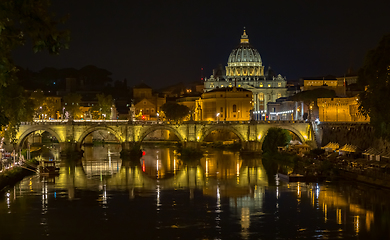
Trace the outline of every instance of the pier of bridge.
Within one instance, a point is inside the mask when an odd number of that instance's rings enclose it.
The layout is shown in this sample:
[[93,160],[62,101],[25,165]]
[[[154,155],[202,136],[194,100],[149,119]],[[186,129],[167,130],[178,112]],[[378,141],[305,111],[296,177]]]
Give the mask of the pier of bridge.
[[129,151],[134,144],[142,142],[147,135],[157,130],[167,130],[176,135],[184,147],[194,148],[198,148],[207,136],[212,132],[216,130],[223,130],[232,132],[237,135],[241,142],[243,151],[260,152],[264,139],[267,134],[269,128],[274,127],[285,129],[293,133],[299,138],[302,143],[307,143],[313,147],[316,147],[315,135],[311,123],[302,121],[255,121],[233,122],[222,121],[216,122],[202,122],[190,121],[178,123],[168,122],[135,122],[124,120],[82,120],[56,121],[42,121],[26,122],[22,123],[17,134],[15,148],[20,149],[28,136],[36,131],[47,131],[59,141],[61,153],[77,152],[81,152],[81,147],[84,140],[87,136],[95,131],[104,130],[114,134],[117,139],[122,145],[122,151]]

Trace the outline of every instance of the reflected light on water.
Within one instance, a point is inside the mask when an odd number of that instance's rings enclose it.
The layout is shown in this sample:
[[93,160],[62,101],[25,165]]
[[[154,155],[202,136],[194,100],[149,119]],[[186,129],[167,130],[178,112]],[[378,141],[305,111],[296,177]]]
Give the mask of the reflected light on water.
[[[9,191],[0,201],[0,210],[2,221],[9,219],[20,221],[17,215],[5,217],[8,213],[22,212],[20,202],[28,202],[35,198],[37,205],[36,223],[41,225],[40,229],[47,235],[54,221],[59,221],[55,215],[62,212],[64,208],[72,214],[75,209],[89,211],[78,206],[87,207],[91,210],[94,206],[86,195],[93,196],[92,200],[97,206],[94,212],[103,214],[106,226],[112,227],[114,216],[120,216],[135,221],[140,215],[129,216],[133,213],[142,214],[147,210],[146,220],[134,227],[125,222],[130,230],[136,229],[143,225],[153,226],[165,223],[176,228],[192,228],[197,235],[192,237],[199,239],[276,239],[287,235],[297,239],[321,238],[326,239],[342,238],[354,235],[364,239],[363,235],[381,228],[381,213],[375,216],[378,223],[374,226],[374,209],[366,206],[372,206],[369,201],[362,200],[362,194],[356,194],[357,189],[352,189],[351,195],[329,183],[287,183],[281,180],[271,172],[269,177],[262,161],[244,160],[238,155],[213,151],[195,163],[188,164],[179,157],[162,148],[152,148],[144,157],[131,164],[122,161],[114,155],[99,159],[83,159],[82,164],[61,165],[60,176],[56,177],[55,181],[46,183],[36,177],[25,178],[13,191]],[[294,225],[279,228],[297,214],[302,217],[294,220]],[[164,233],[173,234],[171,238],[186,238],[165,228]],[[167,238],[159,232],[147,239]],[[264,235],[264,228],[275,235]],[[50,236],[55,235],[53,226],[50,230]],[[150,218],[157,213],[158,218]],[[159,149],[161,154],[155,154]]]

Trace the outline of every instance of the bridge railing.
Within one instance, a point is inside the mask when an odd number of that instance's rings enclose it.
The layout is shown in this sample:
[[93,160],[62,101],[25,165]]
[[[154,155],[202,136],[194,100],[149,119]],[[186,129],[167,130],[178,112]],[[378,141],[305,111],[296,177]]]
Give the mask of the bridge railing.
[[[253,123],[260,124],[284,124],[289,123],[287,124],[296,123],[308,123],[307,121],[299,120],[264,120],[262,121],[187,121],[182,123],[186,124],[190,123],[203,124],[212,124],[225,125],[240,124],[249,124]],[[150,121],[136,120],[132,121],[128,120],[91,120],[71,120],[75,123],[83,124],[84,123],[99,123],[97,124],[104,123],[113,124],[117,123],[124,124],[147,125],[175,125],[180,124],[180,122],[172,121]],[[54,124],[63,124],[68,122],[68,118],[63,120],[34,120],[31,122],[21,122],[21,125]]]

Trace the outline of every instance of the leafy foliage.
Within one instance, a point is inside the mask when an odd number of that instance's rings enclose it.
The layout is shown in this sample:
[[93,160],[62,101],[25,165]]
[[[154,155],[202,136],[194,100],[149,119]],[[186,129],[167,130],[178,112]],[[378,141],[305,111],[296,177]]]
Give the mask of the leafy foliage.
[[50,5],[50,0],[37,0],[33,1],[27,0],[2,0],[0,3],[0,127],[3,128],[7,125],[11,135],[13,138],[21,121],[27,117],[26,113],[29,102],[22,88],[18,85],[16,75],[17,69],[12,60],[12,51],[17,47],[25,44],[28,38],[31,40],[34,52],[46,49],[53,54],[58,54],[60,49],[67,48],[67,43],[69,39],[69,35],[68,31],[58,31],[57,26],[63,19],[55,20],[55,16],[49,11]]
[[172,102],[168,102],[161,106],[162,111],[164,112],[167,119],[175,121],[178,121],[182,119],[190,114],[190,110],[187,106],[179,104]]
[[289,141],[290,135],[288,131],[280,128],[272,127],[273,128],[269,128],[269,129],[263,143],[262,148],[263,152],[268,153],[276,153],[278,147],[283,147],[287,145]]
[[41,118],[42,113],[45,116],[50,117],[54,117],[57,111],[61,110],[54,107],[56,106],[54,100],[45,96],[42,90],[38,89],[31,93],[30,99],[31,98],[32,100],[34,105],[33,110],[34,108],[34,117],[39,118]]
[[65,110],[66,111],[69,113],[71,118],[74,118],[82,114],[80,107],[81,100],[82,98],[80,94],[72,93],[67,94],[69,95],[64,96]]
[[358,78],[358,84],[362,87],[366,87],[366,90],[359,95],[359,109],[362,114],[370,117],[370,124],[374,127],[377,137],[381,137],[390,140],[390,106],[384,102],[390,96],[390,34],[386,34],[380,41],[378,46],[374,49],[369,51],[366,56],[363,66],[359,71]]
[[[110,117],[111,112],[111,108],[113,104],[113,100],[111,95],[97,94],[96,96],[98,100],[98,104],[92,107],[91,110],[92,113],[94,118],[102,118],[106,119]],[[97,112],[97,116],[96,114]]]

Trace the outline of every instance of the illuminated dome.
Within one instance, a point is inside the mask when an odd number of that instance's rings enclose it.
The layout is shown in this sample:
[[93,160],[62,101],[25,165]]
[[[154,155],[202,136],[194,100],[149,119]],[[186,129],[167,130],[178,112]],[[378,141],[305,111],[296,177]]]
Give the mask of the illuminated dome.
[[262,62],[261,57],[259,53],[249,42],[248,36],[245,30],[241,38],[240,44],[236,48],[232,50],[228,60],[228,65],[226,68],[226,77],[257,76],[264,76],[264,67],[262,66]]

